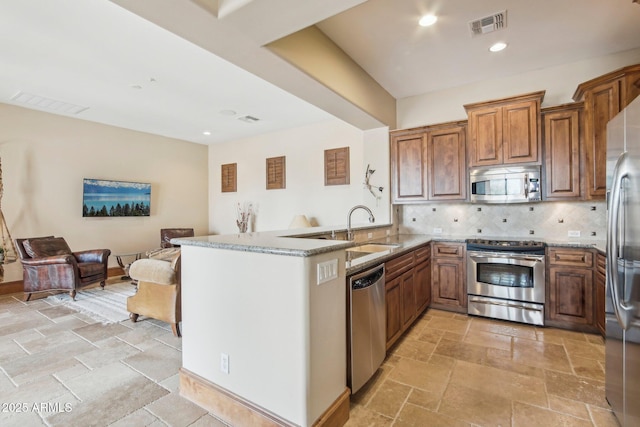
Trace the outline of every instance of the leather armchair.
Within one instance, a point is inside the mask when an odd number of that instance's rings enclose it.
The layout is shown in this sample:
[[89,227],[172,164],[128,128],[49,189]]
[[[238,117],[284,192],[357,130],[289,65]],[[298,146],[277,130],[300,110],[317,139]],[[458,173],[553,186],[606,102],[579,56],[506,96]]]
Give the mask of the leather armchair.
[[181,290],[180,286],[181,266],[180,252],[178,250],[170,261],[154,259],[143,259],[135,261],[131,266],[129,273],[133,280],[137,280],[137,293],[127,299],[127,309],[130,313],[130,318],[134,323],[138,321],[140,315],[160,320],[171,324],[173,333],[177,338],[181,336],[179,325],[181,318]]
[[74,300],[76,291],[82,287],[93,283],[100,282],[100,286],[104,288],[107,278],[108,258],[111,253],[110,249],[100,249],[72,252],[63,237],[45,236],[45,237],[15,239],[16,245],[23,268],[23,288],[25,295],[24,301],[28,301],[33,293],[49,291],[66,290]]
[[164,228],[160,230],[161,236],[161,248],[166,248],[177,247],[180,245],[174,245],[170,243],[170,240],[174,238],[189,237],[194,237],[194,228]]

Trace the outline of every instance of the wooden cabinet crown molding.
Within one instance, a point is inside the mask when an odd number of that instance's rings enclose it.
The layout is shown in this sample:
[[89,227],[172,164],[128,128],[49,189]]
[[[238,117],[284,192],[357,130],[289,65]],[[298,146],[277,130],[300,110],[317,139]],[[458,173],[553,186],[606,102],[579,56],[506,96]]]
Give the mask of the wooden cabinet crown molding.
[[559,105],[541,108],[541,114],[553,113],[563,111],[576,110],[580,110],[584,109],[584,103],[582,100],[577,102],[572,102]]
[[636,79],[631,78],[630,86],[636,87],[638,91],[636,94],[640,93],[640,64],[636,64],[621,68],[603,75],[597,77],[582,83],[578,86],[572,98],[575,101],[583,101],[586,93],[594,88],[611,81],[633,75],[637,73],[638,75]]
[[457,120],[455,121],[451,121],[434,124],[415,127],[411,128],[401,129],[396,129],[389,132],[390,136],[401,135],[407,135],[423,133],[427,131],[446,129],[454,127],[459,127],[466,126],[469,120]]
[[546,90],[542,90],[525,94],[509,97],[499,99],[489,100],[479,102],[475,103],[465,104],[464,107],[467,112],[471,110],[493,106],[499,106],[506,105],[514,103],[539,100],[540,105],[543,101]]

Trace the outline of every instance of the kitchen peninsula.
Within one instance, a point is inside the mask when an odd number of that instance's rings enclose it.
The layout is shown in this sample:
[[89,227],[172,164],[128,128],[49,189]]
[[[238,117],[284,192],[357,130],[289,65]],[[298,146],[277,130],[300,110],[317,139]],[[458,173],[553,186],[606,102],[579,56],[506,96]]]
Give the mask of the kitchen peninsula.
[[[265,426],[270,425],[341,425],[348,419],[349,391],[346,385],[346,287],[347,265],[345,249],[355,245],[352,241],[286,237],[287,233],[254,233],[174,239],[182,248],[183,362],[180,378],[181,394],[233,425]],[[414,236],[407,239],[409,246],[416,242],[429,242],[426,238]],[[361,266],[374,261],[367,257],[362,257]],[[403,244],[393,249],[402,252]]]
[[[390,245],[388,250],[356,256],[346,249],[366,243],[331,239],[337,235],[321,228],[298,230],[173,239],[182,249],[183,364],[180,375],[180,393],[232,425],[269,426],[341,426],[349,417],[349,390],[347,386],[347,280],[349,276],[383,263],[395,263],[421,248],[464,245],[465,236],[434,236],[414,234],[397,234],[386,236],[385,225],[359,229],[371,239],[366,242]],[[591,243],[547,242],[549,247],[598,248]],[[440,285],[437,281],[432,284],[436,296]],[[466,302],[466,287],[461,298]]]

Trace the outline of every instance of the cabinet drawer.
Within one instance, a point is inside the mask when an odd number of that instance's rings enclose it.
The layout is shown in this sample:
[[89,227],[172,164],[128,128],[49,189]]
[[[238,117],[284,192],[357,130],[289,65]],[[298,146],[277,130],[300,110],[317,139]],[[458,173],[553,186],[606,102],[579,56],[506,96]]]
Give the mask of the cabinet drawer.
[[414,252],[398,257],[389,261],[385,263],[385,275],[387,281],[409,270],[414,266],[415,262]]
[[415,253],[415,263],[418,264],[427,260],[430,259],[431,255],[431,249],[429,245],[425,246],[417,249],[414,253]]
[[433,253],[434,257],[438,258],[445,257],[462,258],[464,255],[465,244],[437,242],[433,244]]
[[576,249],[561,249],[551,248],[549,251],[549,261],[550,265],[557,265],[578,267],[589,268],[593,268],[593,252],[588,250]]
[[599,253],[596,256],[596,266],[597,272],[602,274],[603,275],[607,274],[606,273],[606,257]]

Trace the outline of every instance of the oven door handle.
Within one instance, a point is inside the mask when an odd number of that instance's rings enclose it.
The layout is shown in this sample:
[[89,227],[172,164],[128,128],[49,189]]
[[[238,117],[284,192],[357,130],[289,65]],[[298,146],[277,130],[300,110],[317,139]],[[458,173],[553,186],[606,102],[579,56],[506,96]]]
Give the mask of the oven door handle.
[[491,259],[502,259],[507,260],[511,259],[521,261],[526,261],[534,263],[540,262],[544,262],[544,256],[517,256],[504,254],[500,254],[492,253],[487,255],[473,254],[469,253],[468,255],[473,261],[480,262],[487,261]]
[[484,303],[482,304],[492,305],[510,308],[516,308],[520,309],[525,308],[532,308],[536,304],[528,303],[514,303],[506,301],[502,302],[498,302],[492,299],[472,297],[469,297],[469,302]]

